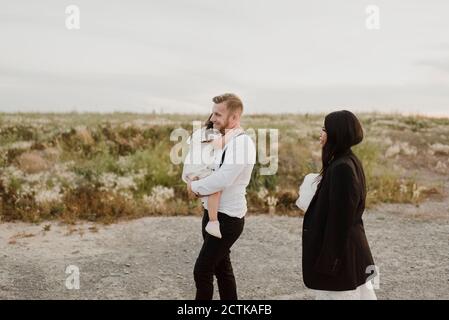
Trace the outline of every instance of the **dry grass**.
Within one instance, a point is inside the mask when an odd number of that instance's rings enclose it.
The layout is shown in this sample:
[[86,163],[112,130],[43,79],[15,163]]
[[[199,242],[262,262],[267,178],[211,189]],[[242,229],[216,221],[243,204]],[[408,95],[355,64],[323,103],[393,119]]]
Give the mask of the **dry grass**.
[[18,239],[30,238],[35,236],[35,234],[24,232],[19,232],[10,237],[8,244],[16,244]]
[[[72,225],[81,220],[111,223],[120,219],[130,219],[150,215],[198,215],[202,212],[199,200],[189,199],[184,184],[179,178],[183,167],[170,163],[169,153],[175,142],[170,141],[170,133],[177,128],[192,130],[191,120],[204,120],[207,115],[145,115],[117,113],[108,114],[0,114],[0,219],[4,221],[21,220],[34,222],[56,219]],[[366,139],[353,150],[363,162],[368,181],[368,207],[383,203],[419,203],[430,197],[445,196],[441,183],[449,173],[449,119],[440,119],[379,114],[360,114],[360,118],[364,127]],[[266,176],[260,174],[261,164],[256,165],[247,195],[250,212],[298,215],[298,210],[294,204],[298,196],[298,187],[305,175],[320,170],[320,151],[318,139],[324,115],[260,115],[246,115],[242,124],[246,129],[279,129],[279,167],[276,175]]]

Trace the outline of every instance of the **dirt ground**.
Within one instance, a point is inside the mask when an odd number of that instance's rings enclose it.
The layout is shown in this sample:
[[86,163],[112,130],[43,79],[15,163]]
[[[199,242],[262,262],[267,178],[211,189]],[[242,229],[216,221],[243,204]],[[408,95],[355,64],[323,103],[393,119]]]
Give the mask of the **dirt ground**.
[[[0,299],[190,299],[194,298],[193,266],[201,245],[200,217],[149,217],[106,226],[97,224],[83,223],[71,227],[54,222],[37,225],[22,223],[0,223]],[[380,270],[380,287],[376,292],[379,299],[449,299],[449,207],[447,199],[425,203],[419,207],[411,205],[382,205],[365,213],[365,226],[375,261]],[[302,217],[247,215],[244,233],[233,247],[231,256],[237,281],[240,299],[313,299],[313,295],[303,285],[301,270],[301,237]],[[70,264],[79,268],[80,289],[67,289],[66,284],[66,269]],[[214,298],[218,298],[216,287]]]

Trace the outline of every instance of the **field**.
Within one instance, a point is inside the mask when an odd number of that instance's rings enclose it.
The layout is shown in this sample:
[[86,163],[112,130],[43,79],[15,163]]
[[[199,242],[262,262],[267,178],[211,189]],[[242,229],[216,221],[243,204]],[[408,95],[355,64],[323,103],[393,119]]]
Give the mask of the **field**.
[[[170,153],[176,142],[169,139],[174,129],[184,128],[191,133],[193,120],[205,119],[205,115],[65,114],[2,114],[0,118],[0,206],[0,299],[190,299],[194,297],[193,267],[201,245],[201,206],[198,200],[189,199],[180,177],[182,167],[171,162]],[[366,232],[380,276],[379,289],[375,291],[379,299],[448,299],[447,237],[449,233],[448,156],[449,119],[438,119],[362,113],[361,117],[366,139],[354,150],[363,162],[368,180],[368,207],[364,216]],[[303,286],[301,271],[301,238],[302,212],[295,207],[299,186],[305,174],[320,170],[320,153],[318,139],[323,119],[321,115],[255,115],[246,117],[243,125],[249,133],[264,129],[279,129],[278,139],[269,139],[269,145],[278,147],[278,169],[276,175],[261,175],[259,169],[267,165],[257,165],[247,194],[249,211],[242,236],[231,249],[240,299],[313,299],[312,293]],[[68,267],[79,269],[80,288],[67,288]],[[253,136],[259,144],[263,142],[263,134]]]
[[[0,221],[17,221],[38,222],[56,220],[71,223],[81,220],[109,223],[119,220],[159,215],[197,215],[202,212],[199,200],[189,198],[181,178],[182,164],[173,164],[169,154],[178,141],[170,141],[170,135],[176,129],[182,128],[192,133],[192,120],[203,121],[207,115],[143,114],[114,113],[110,114],[3,114],[0,119]],[[368,181],[368,208],[383,203],[407,203],[417,205],[427,200],[446,197],[445,184],[449,170],[449,119],[379,114],[359,114],[365,133],[365,140],[353,150],[363,162]],[[320,171],[320,150],[318,139],[324,115],[265,115],[245,115],[242,125],[259,145],[263,143],[263,129],[278,129],[278,142],[267,136],[267,148],[278,147],[278,169],[275,175],[262,175],[260,168],[268,165],[258,163],[254,169],[251,183],[247,190],[248,208],[250,213],[278,215],[295,215],[299,212],[294,203],[298,196],[298,187],[307,173]],[[267,154],[272,161],[276,161],[275,154]]]

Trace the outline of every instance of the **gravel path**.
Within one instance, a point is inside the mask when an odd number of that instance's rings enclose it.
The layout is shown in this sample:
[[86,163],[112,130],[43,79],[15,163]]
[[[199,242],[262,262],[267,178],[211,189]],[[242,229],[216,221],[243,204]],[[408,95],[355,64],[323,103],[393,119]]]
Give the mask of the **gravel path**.
[[[201,244],[200,217],[148,217],[141,219],[104,226],[85,223],[70,227],[51,222],[49,231],[43,231],[45,224],[37,225],[21,223],[0,223],[0,299],[190,299],[194,298],[193,266]],[[382,206],[365,214],[365,225],[375,261],[380,269],[380,288],[377,293],[379,299],[449,299],[449,215],[447,203],[437,203],[445,214],[440,218],[428,219],[412,212],[411,206]],[[246,220],[245,230],[233,249],[231,254],[238,284],[239,298],[244,299],[311,299],[312,295],[303,285],[300,265],[301,257],[301,234],[302,218],[259,215],[249,215]],[[80,290],[70,290],[65,287],[66,269],[70,265],[76,265],[80,272]],[[98,229],[98,233],[88,229],[94,226]]]

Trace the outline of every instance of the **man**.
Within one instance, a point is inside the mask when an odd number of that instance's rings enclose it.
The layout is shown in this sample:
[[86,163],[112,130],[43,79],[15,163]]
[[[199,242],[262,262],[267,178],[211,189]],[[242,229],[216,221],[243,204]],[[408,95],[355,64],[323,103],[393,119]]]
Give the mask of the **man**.
[[[213,296],[213,275],[217,278],[220,300],[237,300],[237,294],[236,283],[230,258],[230,248],[242,233],[244,225],[244,218],[247,211],[247,205],[245,195],[256,159],[256,148],[251,138],[244,133],[233,138],[224,148],[221,166],[210,175],[202,179],[188,183],[188,190],[198,197],[202,197],[204,212],[202,223],[203,244],[196,262],[194,270],[194,278],[196,286],[196,300],[211,300]],[[211,119],[214,129],[218,130],[223,134],[228,130],[240,127],[240,120],[243,110],[242,100],[234,94],[224,94],[213,98],[214,105]],[[222,191],[218,209],[218,218],[222,235],[221,239],[210,235],[204,230],[208,221],[207,202],[207,195],[211,194]]]

